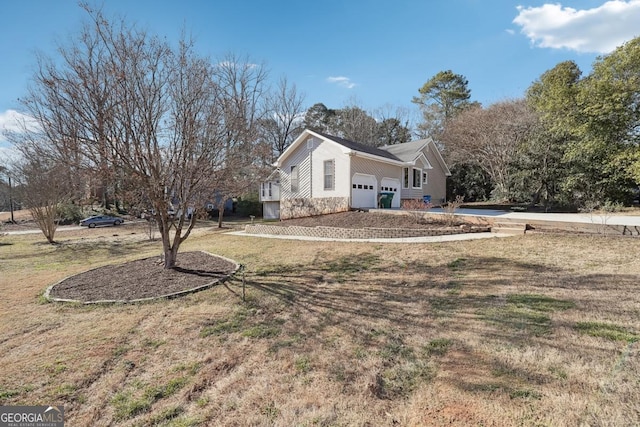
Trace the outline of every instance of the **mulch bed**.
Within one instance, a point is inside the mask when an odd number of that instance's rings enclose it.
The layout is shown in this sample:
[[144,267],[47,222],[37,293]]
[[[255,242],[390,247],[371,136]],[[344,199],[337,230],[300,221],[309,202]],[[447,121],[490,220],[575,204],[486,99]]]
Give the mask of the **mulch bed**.
[[239,266],[230,260],[203,252],[186,252],[178,254],[177,268],[165,270],[159,256],[134,261],[123,264],[100,267],[65,279],[50,288],[48,296],[53,299],[73,300],[86,303],[91,302],[127,302],[176,295],[206,288],[229,277]]
[[[426,229],[442,228],[448,225],[444,220],[437,220],[433,217],[430,217],[425,220],[420,220],[410,214],[391,214],[371,212],[367,212],[350,211],[340,213],[285,220],[277,222],[269,223],[269,225],[287,226],[300,226],[309,227],[324,226],[342,228],[377,228]],[[458,220],[453,225],[460,225],[464,223]]]

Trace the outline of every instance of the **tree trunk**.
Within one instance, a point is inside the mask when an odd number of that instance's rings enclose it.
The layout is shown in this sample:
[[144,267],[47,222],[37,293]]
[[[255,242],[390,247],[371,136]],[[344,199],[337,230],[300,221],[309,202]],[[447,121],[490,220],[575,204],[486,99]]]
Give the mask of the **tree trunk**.
[[223,228],[223,224],[224,208],[225,205],[223,201],[218,207],[218,228]]
[[177,256],[177,250],[172,249],[174,248],[169,247],[164,250],[164,268],[167,269],[171,269],[175,268],[176,264]]

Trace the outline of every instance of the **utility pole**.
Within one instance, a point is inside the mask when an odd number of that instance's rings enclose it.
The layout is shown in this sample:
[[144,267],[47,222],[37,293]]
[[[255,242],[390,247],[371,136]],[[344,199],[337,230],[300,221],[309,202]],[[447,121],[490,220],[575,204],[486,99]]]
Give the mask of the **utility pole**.
[[7,173],[8,180],[9,186],[9,195],[10,209],[10,213],[11,223],[15,225],[14,214],[14,208],[12,194],[12,187],[11,176]]

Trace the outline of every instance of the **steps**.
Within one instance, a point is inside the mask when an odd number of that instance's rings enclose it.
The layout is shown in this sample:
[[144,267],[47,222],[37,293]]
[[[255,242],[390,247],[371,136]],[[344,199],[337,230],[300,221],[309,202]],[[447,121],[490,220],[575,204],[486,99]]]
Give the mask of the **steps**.
[[532,229],[528,225],[524,223],[510,222],[495,222],[491,227],[491,232],[496,233],[514,235],[524,235],[528,229]]

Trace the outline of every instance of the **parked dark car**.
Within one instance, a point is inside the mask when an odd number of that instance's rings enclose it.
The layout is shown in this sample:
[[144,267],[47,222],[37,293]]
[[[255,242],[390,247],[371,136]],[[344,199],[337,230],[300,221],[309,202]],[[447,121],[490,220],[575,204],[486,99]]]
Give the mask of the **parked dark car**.
[[121,218],[112,216],[104,215],[98,215],[96,216],[92,216],[84,219],[80,221],[80,226],[88,226],[89,228],[93,228],[99,225],[101,226],[112,225],[117,226],[123,223],[125,221]]

